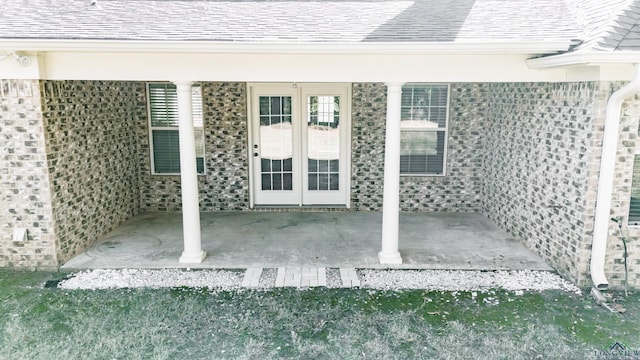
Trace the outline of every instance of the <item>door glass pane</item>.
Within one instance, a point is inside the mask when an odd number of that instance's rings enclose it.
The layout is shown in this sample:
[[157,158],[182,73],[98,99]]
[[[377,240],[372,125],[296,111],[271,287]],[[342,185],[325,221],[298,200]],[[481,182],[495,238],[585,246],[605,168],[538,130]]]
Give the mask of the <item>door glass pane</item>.
[[339,190],[339,165],[340,143],[340,131],[339,126],[341,118],[340,105],[340,96],[309,96],[307,99],[307,120],[308,124],[307,128],[308,180],[308,190],[326,191],[331,190]]
[[274,173],[273,176],[273,190],[283,190],[282,185],[282,175],[279,173]]
[[291,172],[283,172],[282,176],[282,180],[283,184],[282,187],[285,189],[292,189],[292,185],[293,181],[292,174]]
[[292,159],[286,159],[284,160],[283,161],[283,170],[286,172],[291,172],[292,170]]
[[309,182],[308,186],[309,190],[318,190],[318,183],[317,185],[318,179],[318,175],[315,173],[311,174],[311,172],[308,177],[308,182]]
[[329,177],[329,190],[339,190],[339,177],[337,173],[331,173]]
[[292,180],[292,171],[293,141],[291,96],[260,96],[259,101],[260,134],[261,178],[262,182],[261,187],[262,190],[292,190],[293,185]]

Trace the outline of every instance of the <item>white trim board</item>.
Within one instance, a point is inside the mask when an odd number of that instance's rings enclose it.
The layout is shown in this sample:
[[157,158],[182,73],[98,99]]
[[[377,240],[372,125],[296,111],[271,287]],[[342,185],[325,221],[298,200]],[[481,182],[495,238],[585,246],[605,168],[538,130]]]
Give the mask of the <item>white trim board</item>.
[[555,82],[567,80],[564,69],[538,70],[527,67],[527,55],[433,55],[313,54],[265,54],[255,53],[233,54],[145,53],[51,52],[35,57],[28,67],[13,66],[9,69],[6,61],[0,62],[0,78],[25,78],[59,80],[110,80],[155,81],[182,80],[205,81],[284,82],[479,82]]
[[147,40],[121,40],[53,39],[0,39],[0,49],[5,49],[25,51],[66,51],[70,52],[87,51],[104,53],[113,52],[155,52],[202,53],[263,53],[297,54],[310,53],[387,54],[546,54],[567,51],[571,44],[571,39],[546,39],[535,41],[524,41],[474,40],[443,42],[291,42],[263,41],[169,41]]

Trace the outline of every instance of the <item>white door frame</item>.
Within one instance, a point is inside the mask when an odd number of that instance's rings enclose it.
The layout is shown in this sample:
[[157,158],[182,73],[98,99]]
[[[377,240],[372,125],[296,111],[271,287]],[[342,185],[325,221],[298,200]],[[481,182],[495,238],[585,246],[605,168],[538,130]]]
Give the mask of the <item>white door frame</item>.
[[[292,86],[283,86],[283,84],[261,84],[259,85],[250,85],[249,88],[248,108],[249,112],[248,123],[249,127],[249,159],[250,171],[249,176],[250,182],[252,205],[255,203],[260,205],[265,204],[277,204],[288,206],[300,206],[302,201],[299,187],[300,181],[299,177],[301,173],[299,166],[300,162],[300,147],[295,145],[295,141],[299,136],[300,129],[295,119],[300,118],[298,98],[298,90]],[[292,159],[293,189],[274,192],[263,192],[258,189],[260,182],[255,178],[260,166],[256,164],[256,158],[260,158],[260,155],[263,148],[256,130],[259,126],[259,102],[256,100],[261,96],[290,96],[292,100],[292,135],[293,148]]]
[[[261,206],[325,206],[350,207],[351,153],[351,83],[247,83],[247,90],[248,153],[249,175],[250,207]],[[294,194],[288,194],[281,192],[271,194],[259,193],[259,181],[256,177],[257,166],[254,154],[256,150],[254,146],[258,137],[256,132],[259,110],[258,97],[267,95],[274,96],[292,96],[293,134],[294,139],[293,160]],[[340,196],[329,198],[308,193],[307,178],[308,162],[302,160],[306,158],[306,151],[307,122],[301,119],[306,119],[306,106],[302,101],[307,95],[339,95],[343,98],[341,106],[340,157],[341,161],[339,166],[340,176]]]
[[351,100],[349,94],[349,86],[340,84],[308,84],[300,87],[300,100],[302,108],[302,119],[308,119],[307,107],[303,103],[308,96],[324,96],[339,95],[342,100],[340,114],[341,115],[339,128],[340,132],[339,176],[339,190],[335,191],[310,191],[308,185],[308,161],[304,161],[309,158],[308,153],[308,125],[307,121],[301,120],[301,126],[302,170],[302,196],[304,204],[315,205],[347,205],[350,197],[349,179],[347,177],[350,166],[349,138],[346,129],[350,128]]

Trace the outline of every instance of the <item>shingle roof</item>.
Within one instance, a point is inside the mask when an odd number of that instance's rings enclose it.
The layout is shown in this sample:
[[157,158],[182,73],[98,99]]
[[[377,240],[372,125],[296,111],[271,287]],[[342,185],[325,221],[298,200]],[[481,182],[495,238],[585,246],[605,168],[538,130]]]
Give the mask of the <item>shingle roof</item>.
[[613,51],[640,50],[640,0],[581,0],[577,5],[577,12],[585,30],[585,42],[579,46],[576,50]]
[[527,41],[582,38],[582,31],[567,4],[561,0],[388,0],[305,0],[301,1],[245,0],[97,0],[97,5],[90,5],[91,0],[0,0],[0,39],[89,39],[173,41],[177,40],[237,42],[422,42],[507,41]]

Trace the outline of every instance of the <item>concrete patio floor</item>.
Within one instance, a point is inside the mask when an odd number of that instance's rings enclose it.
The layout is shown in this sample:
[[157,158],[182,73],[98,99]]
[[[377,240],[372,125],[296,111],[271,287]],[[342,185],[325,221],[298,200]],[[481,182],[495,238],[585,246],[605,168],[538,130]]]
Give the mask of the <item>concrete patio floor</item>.
[[137,216],[103,238],[98,244],[67,262],[62,268],[71,270],[97,268],[269,268],[300,266],[336,268],[454,269],[493,270],[553,270],[544,261],[481,214],[469,213],[401,213],[399,250],[403,258],[402,265],[381,265],[376,257],[381,245],[381,213],[373,212],[226,212],[201,214],[202,246],[208,255],[202,264],[180,264],[178,260],[183,249],[181,213],[146,213]]

